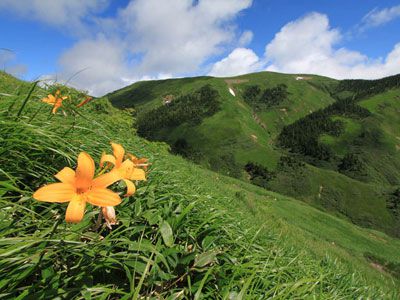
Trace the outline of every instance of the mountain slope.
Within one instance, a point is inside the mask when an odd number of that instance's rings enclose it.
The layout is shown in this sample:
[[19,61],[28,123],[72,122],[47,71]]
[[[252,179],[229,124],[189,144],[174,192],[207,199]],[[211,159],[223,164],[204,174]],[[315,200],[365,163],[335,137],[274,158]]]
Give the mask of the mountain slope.
[[[316,207],[344,217],[359,225],[382,230],[393,235],[400,235],[400,197],[396,196],[397,187],[400,183],[400,162],[398,136],[400,120],[397,113],[400,93],[399,75],[375,81],[340,81],[313,75],[293,75],[264,72],[229,78],[217,78],[207,77],[140,82],[107,95],[111,102],[118,107],[135,107],[139,134],[153,140],[166,141],[171,147],[173,152],[217,172],[247,181],[304,201]],[[197,102],[193,102],[190,97],[206,85],[218,94],[219,109],[209,115],[200,115]],[[197,113],[199,117],[194,123],[190,118]]]
[[[38,88],[26,99],[27,94],[21,91],[21,95],[0,96],[0,135],[1,139],[0,174],[0,265],[3,271],[0,277],[0,294],[2,298],[28,298],[32,295],[39,298],[69,298],[136,299],[142,297],[171,298],[213,298],[279,299],[309,298],[326,299],[349,298],[398,299],[399,240],[375,231],[361,228],[290,198],[282,196],[253,185],[209,171],[168,153],[164,144],[149,142],[137,136],[132,128],[129,113],[113,109],[106,99],[97,99],[83,107],[77,115],[63,114],[49,115],[50,107],[38,100],[49,92]],[[65,166],[74,167],[77,154],[85,150],[97,159],[103,151],[109,151],[109,140],[123,144],[126,149],[140,156],[148,157],[152,164],[147,182],[139,185],[136,194],[116,207],[119,224],[110,231],[104,226],[95,230],[93,226],[98,209],[89,207],[83,221],[75,225],[64,224],[65,205],[36,202],[31,193],[44,183],[54,182],[53,174]],[[165,239],[164,221],[170,224],[173,237],[172,242]],[[16,82],[14,87],[7,83],[11,90],[18,90],[29,83]],[[79,93],[62,88],[74,99]]]
[[[164,100],[168,95],[175,99],[199,89],[205,85],[209,85],[218,92],[221,107],[219,111],[196,126],[192,126],[186,122],[177,126],[173,126],[155,133],[154,139],[166,141],[172,146],[178,139],[184,139],[195,152],[188,154],[195,157],[196,162],[220,171],[218,165],[225,163],[223,157],[231,157],[235,163],[245,164],[252,158],[259,162],[271,167],[276,165],[279,157],[271,140],[275,139],[282,126],[290,123],[308,114],[310,110],[315,110],[326,106],[334,101],[329,95],[300,80],[296,80],[296,76],[273,73],[260,73],[249,76],[243,76],[233,79],[224,79],[208,77],[142,82],[112,93],[107,96],[114,105],[121,108],[126,107],[134,107],[138,112],[139,118],[147,112],[157,107],[163,106]],[[246,86],[259,85],[265,88],[274,86],[279,83],[285,83],[288,87],[289,96],[286,102],[275,108],[265,116],[263,112],[259,115],[239,96]],[[310,80],[323,81],[335,82],[334,80],[317,77]],[[231,96],[229,88],[237,92],[237,97]],[[226,173],[232,172],[237,166],[233,166],[226,170]],[[196,159],[196,152],[202,154],[201,158]],[[265,128],[259,124],[265,124]]]

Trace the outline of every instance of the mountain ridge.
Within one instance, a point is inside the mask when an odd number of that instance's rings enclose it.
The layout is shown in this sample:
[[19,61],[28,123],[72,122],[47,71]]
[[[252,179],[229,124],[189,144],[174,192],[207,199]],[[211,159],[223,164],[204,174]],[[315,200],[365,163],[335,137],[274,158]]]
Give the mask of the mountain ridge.
[[[295,197],[326,211],[339,214],[357,224],[382,230],[393,235],[400,235],[400,221],[387,206],[391,204],[392,194],[400,183],[400,175],[396,166],[400,166],[400,158],[392,141],[388,144],[384,140],[394,140],[390,131],[382,129],[379,121],[383,117],[368,104],[377,97],[394,97],[399,96],[400,74],[377,80],[338,80],[310,74],[284,74],[268,72],[260,72],[226,78],[205,77],[182,79],[172,79],[134,84],[107,96],[116,107],[136,107],[139,133],[143,136],[155,140],[167,142],[174,152],[217,172],[249,181],[249,174],[244,170],[247,163],[258,165],[266,170],[250,179],[252,182],[280,193]],[[163,109],[163,116],[174,109],[174,105],[165,104],[162,99],[168,95],[189,108],[191,102],[183,98],[206,84],[218,92],[221,108],[211,116],[207,116],[195,124],[189,122],[173,123],[167,126],[160,121],[158,130],[154,130],[148,120],[158,118],[157,108]],[[305,139],[297,150],[291,144],[283,145],[283,133],[291,128],[299,128],[297,133],[286,133],[290,140],[304,135]],[[292,167],[286,170],[281,164],[287,164],[287,158],[306,164],[300,168],[303,173]],[[373,152],[382,157],[383,166],[369,154]],[[142,124],[146,124],[152,136],[140,131]],[[151,90],[143,102],[140,97],[150,86]],[[391,110],[396,110],[397,101],[383,100],[393,106]],[[400,124],[399,119],[392,115],[393,125]],[[374,134],[381,134],[383,138],[374,142]],[[311,151],[302,152],[302,147],[308,147]],[[235,97],[229,90],[234,90]]]

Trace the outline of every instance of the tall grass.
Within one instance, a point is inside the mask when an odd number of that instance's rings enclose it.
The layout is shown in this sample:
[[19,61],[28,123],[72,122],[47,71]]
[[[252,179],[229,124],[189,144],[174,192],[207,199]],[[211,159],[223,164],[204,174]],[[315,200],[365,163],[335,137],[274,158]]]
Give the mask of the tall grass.
[[[396,298],[387,292],[367,283],[358,275],[349,273],[335,260],[328,257],[321,261],[304,251],[289,247],[273,232],[262,240],[258,238],[258,228],[251,227],[249,217],[227,209],[222,205],[225,191],[212,193],[204,186],[196,184],[196,173],[188,172],[184,162],[169,155],[165,144],[150,143],[137,137],[133,131],[131,113],[116,110],[104,99],[96,99],[81,110],[66,114],[49,115],[50,108],[38,100],[47,92],[36,86],[30,91],[26,86],[23,93],[0,97],[0,298],[13,299],[248,299],[362,299]],[[77,154],[84,150],[98,161],[103,151],[109,151],[109,141],[122,143],[129,152],[149,158],[152,166],[148,174],[148,181],[140,184],[135,194],[116,207],[119,224],[110,230],[105,226],[98,228],[93,226],[98,215],[98,207],[89,207],[82,223],[71,225],[64,222],[65,205],[38,202],[32,198],[32,192],[45,183],[57,181],[52,176],[64,166],[75,167]],[[77,96],[77,92],[70,90],[70,96]]]

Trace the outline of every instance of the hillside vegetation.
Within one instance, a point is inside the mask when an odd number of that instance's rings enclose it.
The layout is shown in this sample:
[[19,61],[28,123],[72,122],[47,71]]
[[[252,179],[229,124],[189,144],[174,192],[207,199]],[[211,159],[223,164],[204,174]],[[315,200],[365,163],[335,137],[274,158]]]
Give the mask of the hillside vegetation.
[[[178,156],[170,155],[166,144],[148,141],[138,136],[132,126],[132,111],[114,109],[107,99],[95,99],[78,109],[71,100],[80,100],[84,94],[62,86],[51,86],[46,90],[33,83],[22,82],[4,73],[0,73],[0,268],[0,298],[5,299],[247,299],[362,299],[397,299],[399,288],[400,241],[381,232],[359,227],[294,199],[277,194],[251,184],[207,170]],[[147,173],[147,181],[138,183],[136,193],[115,207],[119,223],[110,229],[105,225],[95,226],[100,210],[95,206],[88,206],[83,221],[71,225],[64,221],[66,204],[39,202],[32,198],[32,193],[45,183],[57,182],[53,175],[66,166],[75,168],[78,154],[84,150],[95,159],[97,166],[102,152],[110,152],[110,141],[123,145],[126,150],[140,157],[147,157],[151,165]],[[51,114],[51,107],[39,100],[57,90],[69,97],[55,115]]]
[[[400,75],[373,81],[363,80],[346,80],[340,81],[313,75],[294,75],[263,72],[230,78],[219,78],[205,77],[144,82],[136,83],[106,96],[116,107],[133,107],[136,112],[138,133],[151,140],[164,141],[170,145],[172,152],[210,169],[304,201],[313,206],[365,227],[377,229],[394,236],[400,236],[399,201],[396,193],[400,183],[400,149],[398,129],[400,125],[398,106],[400,94]],[[160,120],[159,127],[147,128],[146,133],[140,130],[144,124],[148,124],[146,117],[152,114],[160,116],[159,111],[172,115],[176,112],[173,99],[189,98],[206,85],[218,96],[219,109],[208,115],[197,114],[196,122],[188,121],[168,125]],[[195,101],[185,109],[194,113],[199,107]],[[229,92],[229,88],[234,91],[235,96]]]

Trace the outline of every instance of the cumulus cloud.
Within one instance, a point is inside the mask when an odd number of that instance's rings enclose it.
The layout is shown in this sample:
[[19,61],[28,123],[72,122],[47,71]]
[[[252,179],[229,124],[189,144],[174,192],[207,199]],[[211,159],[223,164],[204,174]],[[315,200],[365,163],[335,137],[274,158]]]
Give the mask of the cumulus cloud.
[[251,42],[253,38],[253,32],[249,30],[247,30],[243,32],[239,39],[239,45],[240,47],[244,47],[251,43]]
[[119,41],[113,40],[109,40],[104,37],[99,37],[92,40],[83,40],[76,44],[70,49],[62,55],[59,61],[61,68],[60,80],[68,81],[76,87],[87,90],[97,96],[135,81],[130,74],[129,65],[126,60],[124,50]]
[[338,29],[330,28],[328,18],[325,14],[313,13],[287,24],[277,33],[272,41],[266,46],[265,57],[269,64],[266,70],[290,73],[307,73],[323,75],[341,79],[344,78],[362,78],[369,79],[378,78],[399,73],[400,69],[400,43],[396,45],[392,51],[387,55],[385,59],[371,59],[359,52],[337,46],[341,40],[342,36]]
[[[109,5],[110,0],[57,0],[0,0],[0,9],[15,12],[20,15],[75,32],[78,41],[61,55],[59,61],[60,71],[57,78],[65,81],[72,77],[69,82],[77,88],[88,90],[95,95],[101,95],[139,80],[146,80],[208,73],[215,76],[230,76],[264,70],[292,73],[311,73],[324,75],[336,78],[376,78],[394,74],[400,72],[400,43],[384,58],[372,59],[361,53],[340,46],[342,35],[340,30],[330,27],[328,16],[318,13],[312,13],[285,25],[265,47],[265,52],[258,55],[247,46],[252,42],[253,34],[249,29],[240,33],[234,19],[244,10],[251,6],[253,0],[130,0],[126,6],[119,9],[115,16],[101,17],[97,14]],[[380,10],[374,10],[364,17],[363,22],[369,26],[377,26],[390,21],[398,16],[399,6]],[[235,47],[226,57],[209,66],[211,59]],[[23,66],[13,65],[15,73],[23,71]]]
[[22,64],[19,64],[15,62],[16,58],[16,56],[14,52],[10,50],[2,48],[0,48],[0,66],[1,70],[5,71],[10,74],[14,76],[22,76],[26,73],[28,69],[26,65]]
[[75,32],[80,32],[88,28],[82,24],[83,19],[102,10],[107,7],[109,0],[84,0],[86,1],[78,0],[0,0],[0,10],[6,10],[17,14],[23,17],[37,20],[51,25],[62,26]]
[[260,70],[262,63],[257,55],[251,49],[243,48],[236,48],[225,58],[215,63],[210,71],[209,75],[214,76],[223,77],[234,76],[254,72]]
[[[86,88],[98,95],[114,90],[140,79],[153,79],[192,74],[199,71],[205,61],[214,55],[223,51],[223,47],[231,43],[236,36],[236,29],[234,25],[234,19],[237,14],[251,5],[252,0],[171,0],[167,1],[157,0],[135,0],[119,11],[116,17],[97,21],[103,32],[101,38],[96,37],[82,40],[64,53],[60,60],[61,71],[64,76],[85,69],[72,80],[73,85],[79,88]],[[249,32],[244,39],[250,40]]]
[[380,26],[400,17],[400,5],[399,5],[388,8],[385,8],[380,10],[376,8],[371,11],[366,15],[363,17],[360,29],[363,30],[367,28]]
[[76,44],[61,56],[59,62],[62,71],[57,76],[57,82],[67,82],[76,88],[88,91],[90,95],[101,96],[107,93],[138,81],[172,78],[172,74],[158,73],[151,76],[147,75],[142,75],[137,72],[133,71],[132,63],[127,56],[126,49],[122,41],[116,39],[112,40],[102,36],[89,40],[83,40]]
[[118,19],[123,25],[127,34],[127,39],[133,52],[142,54],[142,60],[138,67],[142,73],[164,72],[177,74],[197,71],[201,64],[212,55],[220,52],[223,45],[230,42],[235,36],[234,28],[230,26],[230,21],[242,10],[252,5],[250,0],[201,0],[196,3],[191,0],[172,0],[168,1],[156,0],[137,0],[131,2],[121,13]]

